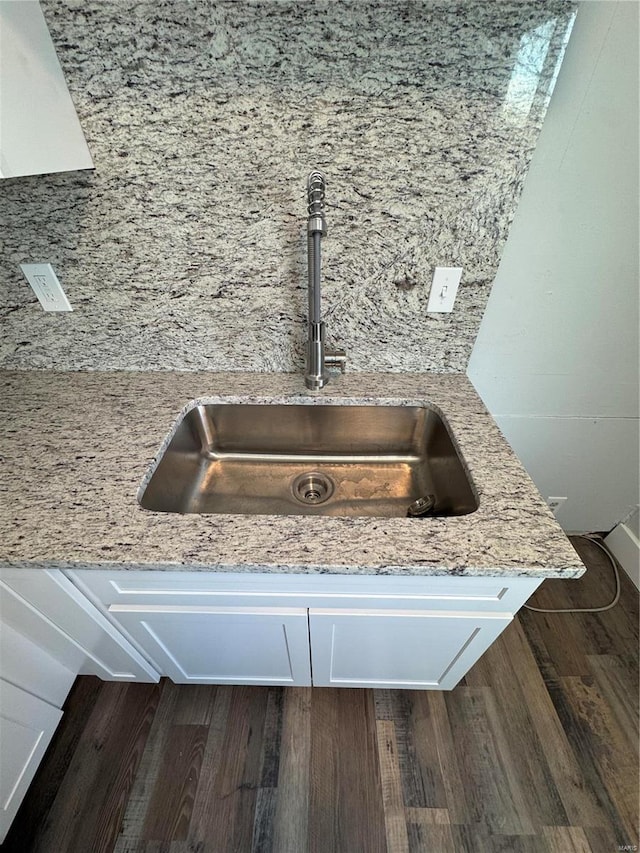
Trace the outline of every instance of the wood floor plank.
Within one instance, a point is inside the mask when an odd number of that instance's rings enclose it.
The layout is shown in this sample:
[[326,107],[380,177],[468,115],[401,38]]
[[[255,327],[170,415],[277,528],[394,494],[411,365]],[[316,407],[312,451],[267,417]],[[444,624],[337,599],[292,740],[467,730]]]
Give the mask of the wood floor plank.
[[492,691],[487,687],[464,687],[449,695],[446,701],[467,794],[467,801],[474,823],[484,823],[492,832],[513,835],[535,834],[535,826],[528,808],[526,794],[518,777],[518,756],[511,751],[502,730],[502,724]]
[[167,841],[147,841],[139,840],[136,842],[131,842],[131,845],[123,849],[123,853],[205,853],[205,847],[201,844],[194,845],[189,842],[181,841],[165,842]]
[[339,722],[338,703],[327,688],[313,689],[313,702],[311,706],[310,751],[309,817],[308,846],[311,853],[333,853],[338,850],[335,840],[339,837],[338,812],[340,790],[339,781],[339,756],[336,748]]
[[142,839],[171,842],[177,840],[186,840],[202,765],[208,732],[208,727],[203,725],[173,725],[169,731],[167,747],[164,751],[162,766],[157,778],[149,804],[142,832]]
[[309,832],[310,850],[314,853],[326,853],[346,851],[366,851],[370,853],[386,853],[386,835],[376,742],[375,709],[372,692],[353,689],[332,690],[323,688],[312,692],[311,759],[311,812]]
[[[616,612],[610,611],[600,613],[571,615],[579,626],[577,632],[582,638],[584,651],[587,658],[592,655],[610,655],[619,653],[629,649],[638,648],[638,634],[636,625],[629,613],[622,608],[616,608]],[[595,599],[597,603],[604,599]]]
[[451,832],[453,839],[455,853],[549,853],[548,845],[545,838],[539,835],[513,835],[493,832],[485,824],[468,824],[464,826],[456,825],[451,825]]
[[638,705],[636,700],[640,694],[640,667],[638,661],[638,652],[632,647],[622,653],[619,652],[615,654],[616,666],[620,674],[620,680],[623,690],[626,695],[626,703],[632,702],[634,708],[634,712],[637,716]]
[[583,642],[584,634],[576,619],[567,618],[569,614],[540,614],[525,611],[520,618],[534,620],[538,629],[541,633],[548,653],[554,662],[554,669],[558,677],[569,676],[588,676],[590,672],[587,655],[587,649]]
[[218,763],[213,772],[213,786],[209,787],[210,799],[204,803],[199,799],[199,809],[194,808],[189,835],[192,842],[204,841],[206,850],[214,853],[251,851],[256,808],[257,792],[260,786],[260,760],[262,752],[262,737],[269,689],[258,687],[240,687],[233,689],[223,737],[219,744]]
[[404,806],[417,808],[441,805],[434,793],[433,767],[426,760],[424,768],[420,763],[416,745],[416,738],[412,713],[414,702],[410,691],[392,691],[388,697],[390,717],[394,725],[401,785]]
[[547,842],[549,849],[549,853],[593,853],[590,843],[582,827],[558,826],[543,827],[543,835]]
[[514,621],[522,631],[545,686],[550,689],[558,686],[560,677],[556,669],[554,658],[545,643],[543,633],[540,629],[540,624],[533,614],[526,611],[521,611]]
[[[447,806],[447,795],[442,776],[442,772],[431,701],[431,691],[405,691],[409,713],[409,729],[411,734],[412,758],[418,769],[424,794],[424,804],[415,803],[430,809],[444,808]],[[405,805],[410,807],[415,804],[406,801]]]
[[463,778],[460,766],[458,745],[454,740],[448,713],[448,709],[444,693],[435,691],[428,694],[428,698],[433,726],[434,737],[437,747],[438,759],[447,809],[452,823],[464,824],[471,821],[471,814],[467,804],[466,792],[468,785],[468,780]]
[[548,690],[541,688],[542,680],[532,653],[524,635],[519,620],[514,620],[507,652],[512,661],[513,671],[527,700],[530,718],[538,738],[544,746],[547,763],[564,806],[570,825],[581,826],[599,826],[613,830],[610,820],[595,791],[583,774],[578,755],[574,751]]
[[496,723],[505,739],[507,753],[515,759],[511,766],[511,778],[504,781],[513,788],[517,787],[523,802],[523,808],[530,814],[532,827],[539,828],[546,824],[565,825],[569,822],[560,796],[548,764],[543,741],[538,736],[529,712],[532,691],[547,689],[540,678],[528,682],[524,691],[514,672],[508,649],[512,642],[512,635],[518,631],[517,625],[512,623],[466,676],[468,686],[488,686],[500,713],[495,715]]
[[406,809],[405,816],[410,853],[457,853],[451,829],[449,811],[445,809]]
[[[583,830],[588,840],[593,853],[601,853],[612,849],[611,840],[611,834],[609,830],[598,827],[583,827]],[[618,839],[613,848],[616,852],[621,849],[629,853],[633,853],[634,847],[640,850],[640,844],[637,836],[631,839],[626,839],[622,838],[622,833],[618,833]]]
[[257,792],[252,842],[251,849],[252,853],[277,853],[277,848],[274,847],[274,838],[273,831],[277,798],[277,789],[261,787]]
[[273,828],[273,853],[304,853],[308,849],[310,788],[311,738],[311,687],[288,688],[283,695],[280,750],[277,783],[277,794]]
[[[262,737],[262,747],[260,761],[260,783],[256,793],[256,803],[251,850],[257,853],[272,853],[274,838],[274,824],[277,801],[277,792],[282,736],[283,696],[285,691],[280,687],[269,688]],[[305,838],[306,836],[306,814],[305,816]]]
[[396,714],[395,710],[396,706],[395,698],[397,694],[397,691],[385,688],[374,689],[374,701],[376,720],[395,720]]
[[634,684],[631,692],[626,668],[617,656],[611,655],[588,656],[594,680],[622,738],[626,739],[630,755],[636,750],[639,741],[638,698],[639,692]]
[[140,690],[128,689],[120,722],[105,745],[105,754],[115,757],[101,762],[100,774],[95,778],[92,789],[88,792],[87,803],[76,825],[72,851],[84,851],[91,849],[93,853],[112,853],[121,827],[122,821],[160,698],[161,685],[151,684]]
[[175,707],[182,688],[163,678],[160,683],[160,697],[145,749],[140,761],[140,765],[130,795],[122,822],[121,830],[113,853],[129,853],[129,845],[142,840],[142,833],[150,800],[163,764],[163,757],[168,747],[169,732],[174,719]]
[[562,703],[565,721],[576,751],[580,752],[583,771],[595,789],[599,791],[599,797],[609,815],[612,825],[622,837],[631,838],[638,832],[637,817],[638,804],[637,743],[632,743],[626,731],[620,728],[616,719],[592,678],[563,678],[562,689],[553,693],[557,704]]
[[[94,737],[91,750],[75,773],[69,772],[61,789],[68,783],[78,788],[72,793],[68,791],[59,800],[61,807],[56,824],[57,830],[43,834],[36,849],[48,853],[52,850],[66,850],[70,853],[85,853],[88,849],[98,853],[112,853],[118,836],[128,800],[160,697],[161,687],[155,684],[137,685],[111,683],[101,692],[104,698],[110,690],[113,700],[97,707],[92,717],[95,726],[88,726],[84,733]],[[70,802],[74,803],[73,811],[69,811]]]
[[430,825],[450,825],[451,821],[448,809],[430,808],[418,809],[408,808],[404,810],[406,818],[412,822]]
[[217,790],[217,776],[225,746],[227,725],[235,689],[227,685],[218,687],[215,693],[214,703],[203,757],[201,774],[194,801],[189,828],[188,841],[193,845],[204,845],[203,850],[208,853],[208,826],[215,817]]
[[181,685],[176,698],[176,704],[173,716],[173,722],[175,726],[198,725],[209,726],[212,718],[218,687],[217,685],[202,685],[190,684],[188,685]]
[[390,691],[384,700],[386,707],[376,700],[376,717],[381,712],[393,722],[394,727],[404,806],[411,808],[438,808],[447,806],[447,793],[443,778],[440,744],[436,735],[434,715],[431,704],[432,691]]
[[387,850],[396,853],[406,853],[409,849],[400,771],[394,722],[385,720],[377,720],[376,726],[378,754],[380,770],[382,795],[387,844]]
[[377,750],[375,707],[371,690],[340,690],[341,707],[338,750],[340,765],[340,848],[344,850],[365,850],[369,853],[386,853],[386,834],[380,775]]
[[444,777],[444,773],[457,772],[457,761],[454,768],[445,767],[442,759],[444,745],[438,736],[441,732],[438,711],[433,700],[437,691],[410,690],[410,721],[415,753],[415,759],[420,768],[425,796],[425,808],[432,810],[448,808],[450,804]]
[[280,687],[269,688],[263,734],[263,741],[261,761],[261,768],[260,787],[270,789],[278,786],[280,756],[282,739],[284,689]]

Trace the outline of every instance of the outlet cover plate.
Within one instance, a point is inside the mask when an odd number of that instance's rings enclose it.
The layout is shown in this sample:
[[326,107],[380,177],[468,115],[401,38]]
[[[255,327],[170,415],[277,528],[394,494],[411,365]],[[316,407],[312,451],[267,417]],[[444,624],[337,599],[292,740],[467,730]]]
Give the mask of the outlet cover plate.
[[51,264],[26,264],[20,264],[21,269],[35,293],[44,311],[68,312],[73,310]]
[[555,516],[561,507],[567,502],[568,498],[565,496],[548,496],[547,499],[547,504]]

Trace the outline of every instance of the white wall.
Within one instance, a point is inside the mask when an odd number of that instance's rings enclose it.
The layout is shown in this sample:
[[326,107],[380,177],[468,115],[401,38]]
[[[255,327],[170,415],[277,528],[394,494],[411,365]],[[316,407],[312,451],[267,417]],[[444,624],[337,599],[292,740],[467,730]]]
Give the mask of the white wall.
[[467,373],[544,496],[568,496],[568,501],[556,515],[566,530],[608,530],[638,503],[638,273],[638,4],[634,2],[589,2],[581,3],[569,45],[469,365]]

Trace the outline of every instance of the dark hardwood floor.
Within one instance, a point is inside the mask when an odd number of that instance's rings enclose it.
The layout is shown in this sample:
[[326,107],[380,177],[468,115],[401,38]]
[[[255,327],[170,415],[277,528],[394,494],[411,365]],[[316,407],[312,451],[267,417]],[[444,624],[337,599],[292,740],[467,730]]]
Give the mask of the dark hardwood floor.
[[[403,851],[475,853],[601,853],[637,849],[638,841],[638,594],[623,572],[621,601],[612,611],[596,614],[541,614],[524,610],[453,692],[251,687],[151,685],[105,683],[91,677],[79,677],[69,697],[61,725],[1,851],[7,853],[215,853],[250,850],[259,853],[399,853]],[[609,561],[592,542],[572,539],[590,569],[580,581],[547,581],[531,602],[540,607],[592,606],[610,600],[614,587]]]

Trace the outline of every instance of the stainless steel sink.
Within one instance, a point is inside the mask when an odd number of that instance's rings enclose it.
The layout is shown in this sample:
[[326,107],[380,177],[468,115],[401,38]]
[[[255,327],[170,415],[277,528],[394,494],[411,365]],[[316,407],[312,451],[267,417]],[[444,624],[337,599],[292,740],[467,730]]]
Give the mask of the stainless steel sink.
[[410,506],[426,496],[429,504],[428,515],[462,515],[478,509],[476,494],[445,422],[436,411],[425,406],[385,406],[213,404],[197,406],[184,415],[139,500],[143,508],[157,512],[390,517],[406,517]]

